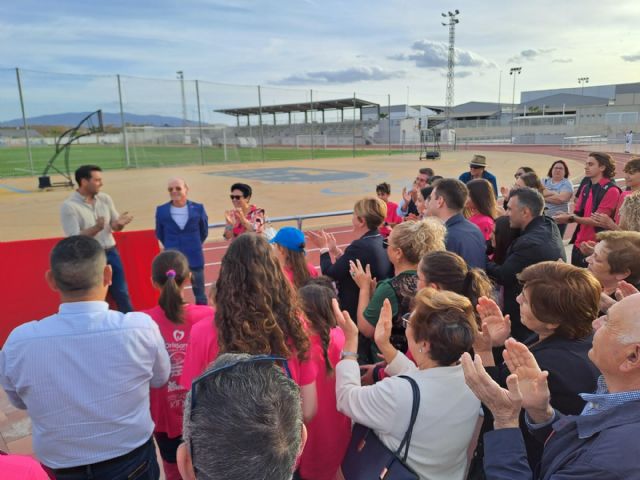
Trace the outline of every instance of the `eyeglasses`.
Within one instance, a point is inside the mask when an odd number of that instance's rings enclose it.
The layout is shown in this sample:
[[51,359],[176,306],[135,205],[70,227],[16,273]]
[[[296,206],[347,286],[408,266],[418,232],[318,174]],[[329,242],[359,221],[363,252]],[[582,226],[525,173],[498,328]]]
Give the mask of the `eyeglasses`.
[[[196,406],[197,388],[202,382],[209,378],[226,370],[230,370],[239,364],[244,364],[260,362],[282,362],[282,366],[286,373],[288,378],[292,378],[288,363],[286,358],[279,356],[260,354],[262,355],[254,355],[248,358],[243,358],[220,367],[209,370],[194,380],[191,387],[190,419],[192,419],[193,413]],[[189,441],[189,449],[191,454],[193,466],[195,470],[195,459],[192,445]]]
[[239,199],[245,198],[241,195],[230,195],[230,199],[233,200],[241,200]]
[[513,175],[515,176],[514,177],[516,180],[520,178],[523,174],[521,173],[517,173]]
[[170,192],[175,191],[179,192],[182,191],[182,187],[169,187],[168,190]]
[[410,322],[411,312],[405,313],[407,314],[402,315],[401,319],[402,323],[402,327],[406,330],[410,324]]

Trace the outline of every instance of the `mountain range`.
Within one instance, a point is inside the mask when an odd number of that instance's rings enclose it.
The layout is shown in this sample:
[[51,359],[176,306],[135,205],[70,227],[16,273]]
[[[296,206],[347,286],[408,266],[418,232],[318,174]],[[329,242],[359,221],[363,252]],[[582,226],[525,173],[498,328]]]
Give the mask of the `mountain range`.
[[[27,118],[27,122],[30,127],[35,126],[63,126],[74,127],[85,117],[92,112],[69,112],[64,113],[45,115]],[[178,117],[158,115],[142,115],[124,112],[124,119],[126,124],[138,126],[156,126],[179,127],[183,126],[183,119]],[[121,123],[120,113],[115,113],[103,112],[103,122],[105,126],[109,125],[119,127]],[[21,118],[0,122],[0,127],[23,127],[22,117]],[[187,126],[197,126],[198,122],[187,120]]]

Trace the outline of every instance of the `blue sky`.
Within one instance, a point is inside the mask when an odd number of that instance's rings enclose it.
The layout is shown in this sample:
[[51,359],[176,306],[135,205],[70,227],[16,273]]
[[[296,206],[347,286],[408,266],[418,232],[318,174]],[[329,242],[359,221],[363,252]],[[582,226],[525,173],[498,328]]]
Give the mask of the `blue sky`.
[[[516,86],[516,98],[520,90],[577,86],[577,77],[589,76],[591,85],[640,81],[640,4],[637,0],[564,2],[559,0],[423,2],[403,0],[283,0],[277,1],[239,0],[138,0],[101,2],[62,0],[25,0],[0,3],[0,100],[7,108],[0,108],[0,118],[16,111],[14,72],[10,68],[108,77],[65,77],[24,73],[25,95],[30,115],[97,106],[112,110],[117,99],[112,75],[123,74],[124,94],[132,108],[142,113],[179,113],[180,101],[175,72],[183,69],[186,79],[247,86],[262,85],[264,103],[308,100],[310,88],[319,99],[354,95],[385,104],[390,93],[392,103],[444,104],[448,30],[441,25],[440,11],[458,8],[461,12],[457,30],[458,64],[456,68],[455,104],[473,100],[497,102],[500,71],[502,75],[501,100],[509,103],[513,85],[507,71],[513,66],[524,67]],[[255,88],[234,88],[203,84],[201,95],[207,103],[217,107],[256,104]],[[167,82],[144,82],[128,76],[172,80]],[[192,83],[187,84],[189,103],[195,104]]]

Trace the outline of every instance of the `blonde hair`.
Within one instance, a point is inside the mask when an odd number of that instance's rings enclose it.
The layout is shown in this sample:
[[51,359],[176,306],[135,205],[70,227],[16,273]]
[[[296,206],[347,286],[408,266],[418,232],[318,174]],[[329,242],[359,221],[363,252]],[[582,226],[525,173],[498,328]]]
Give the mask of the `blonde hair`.
[[623,230],[636,231],[640,231],[640,192],[635,192],[625,198],[621,207],[620,208],[620,226]]
[[384,221],[387,214],[387,207],[385,202],[376,197],[366,197],[357,201],[354,206],[354,214],[365,222],[369,230],[376,230]]
[[421,258],[429,252],[445,250],[445,244],[446,228],[442,222],[435,218],[430,217],[420,221],[406,221],[394,227],[391,233],[391,238],[394,247],[400,248],[405,258],[412,264],[418,264]]

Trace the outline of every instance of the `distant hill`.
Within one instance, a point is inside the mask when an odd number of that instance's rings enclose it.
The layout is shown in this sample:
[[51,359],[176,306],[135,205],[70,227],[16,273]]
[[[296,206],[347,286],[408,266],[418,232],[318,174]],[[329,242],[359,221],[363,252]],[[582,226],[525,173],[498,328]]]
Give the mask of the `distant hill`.
[[[27,121],[30,127],[37,126],[61,126],[74,127],[85,117],[91,112],[71,112],[65,113],[37,116],[28,118]],[[137,126],[158,126],[179,127],[183,126],[183,120],[177,117],[157,115],[140,115],[124,112],[125,123]],[[103,121],[105,125],[120,126],[121,124],[120,113],[115,113],[103,112]],[[0,122],[0,127],[22,127],[23,123],[21,118]],[[197,122],[191,121],[187,121],[187,126],[198,126]]]

